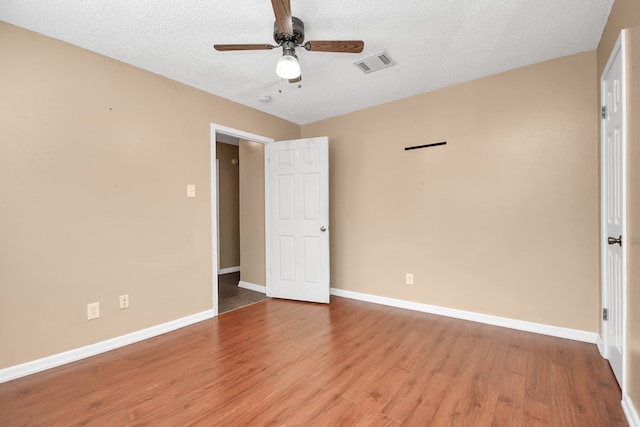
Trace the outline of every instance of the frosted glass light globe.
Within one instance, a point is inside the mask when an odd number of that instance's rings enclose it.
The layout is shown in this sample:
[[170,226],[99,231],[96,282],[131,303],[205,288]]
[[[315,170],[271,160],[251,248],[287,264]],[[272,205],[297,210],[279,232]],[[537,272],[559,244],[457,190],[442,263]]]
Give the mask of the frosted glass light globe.
[[284,54],[278,61],[276,68],[276,74],[280,77],[284,79],[295,79],[299,77],[301,73],[300,65],[297,59],[292,55],[288,55]]

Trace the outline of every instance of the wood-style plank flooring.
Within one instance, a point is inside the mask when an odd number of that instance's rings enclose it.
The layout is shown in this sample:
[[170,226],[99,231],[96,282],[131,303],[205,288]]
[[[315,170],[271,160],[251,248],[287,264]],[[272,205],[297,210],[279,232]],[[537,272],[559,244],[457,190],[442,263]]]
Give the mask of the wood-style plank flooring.
[[318,425],[328,426],[625,426],[620,390],[606,361],[602,359],[594,345],[334,297],[330,306],[269,299],[174,332],[41,373],[0,384],[0,426],[126,426],[133,425],[170,426]]

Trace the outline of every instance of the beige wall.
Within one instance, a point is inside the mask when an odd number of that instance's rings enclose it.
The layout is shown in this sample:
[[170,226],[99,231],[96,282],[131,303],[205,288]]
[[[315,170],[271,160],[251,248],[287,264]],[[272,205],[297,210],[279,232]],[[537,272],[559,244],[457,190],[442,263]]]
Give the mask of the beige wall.
[[640,410],[640,251],[640,3],[636,0],[616,0],[603,33],[597,52],[598,58],[598,82],[621,30],[630,29],[627,34],[627,82],[628,86],[627,101],[627,201],[628,205],[627,214],[627,283],[628,289],[627,300],[627,346],[627,392],[635,407],[636,411]]
[[[0,369],[133,332],[212,308],[212,262],[210,190],[210,122],[278,139],[299,137],[299,126],[136,68],[4,23],[0,23],[0,249]],[[101,303],[101,319],[86,321],[86,304],[97,301]],[[129,293],[131,309],[118,310],[118,295]],[[186,184],[197,185],[197,198],[186,198]]]
[[264,207],[265,202],[264,159],[264,145],[256,142],[240,140],[240,156],[241,160],[240,169],[240,221],[241,225],[240,234],[241,250],[240,254],[241,262],[241,281],[262,286],[266,286],[265,251],[265,222]]
[[613,7],[610,14],[597,49],[598,60],[598,67],[597,72],[598,80],[609,58],[609,55],[617,39],[619,34],[622,29],[634,27],[640,25],[640,3],[636,0],[615,0]]
[[[330,140],[330,179],[332,287],[511,318],[595,332],[599,328],[597,130],[595,52],[588,52],[523,68],[301,127],[303,137],[328,135]],[[432,143],[446,140],[448,145],[406,152],[403,147]],[[406,272],[415,274],[415,286],[405,285]]]
[[217,142],[216,156],[219,161],[219,191],[218,195],[219,203],[219,212],[220,268],[227,268],[240,266],[240,238],[239,207],[239,163],[234,164],[233,161],[239,161],[239,147],[234,145]]

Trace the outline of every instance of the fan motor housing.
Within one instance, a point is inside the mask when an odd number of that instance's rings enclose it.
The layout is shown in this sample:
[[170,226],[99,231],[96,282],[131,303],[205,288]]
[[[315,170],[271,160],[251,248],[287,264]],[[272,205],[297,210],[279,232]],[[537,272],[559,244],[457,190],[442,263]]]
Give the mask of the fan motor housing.
[[293,41],[297,45],[301,45],[304,40],[304,24],[302,20],[296,17],[292,17],[293,36],[281,33],[277,25],[277,22],[274,23],[274,31],[273,35],[275,42],[279,45],[286,41]]

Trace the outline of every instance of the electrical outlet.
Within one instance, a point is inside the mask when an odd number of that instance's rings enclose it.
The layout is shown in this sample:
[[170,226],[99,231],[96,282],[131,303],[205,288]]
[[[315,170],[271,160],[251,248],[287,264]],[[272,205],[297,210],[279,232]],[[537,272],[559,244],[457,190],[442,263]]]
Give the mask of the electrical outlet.
[[129,295],[127,294],[123,295],[122,294],[119,298],[119,307],[121,310],[124,309],[128,309],[129,307]]
[[406,273],[406,284],[409,285],[414,285],[414,277],[412,273]]
[[96,303],[91,303],[87,304],[87,320],[89,320],[96,319],[100,317],[100,313],[99,302],[94,302]]

